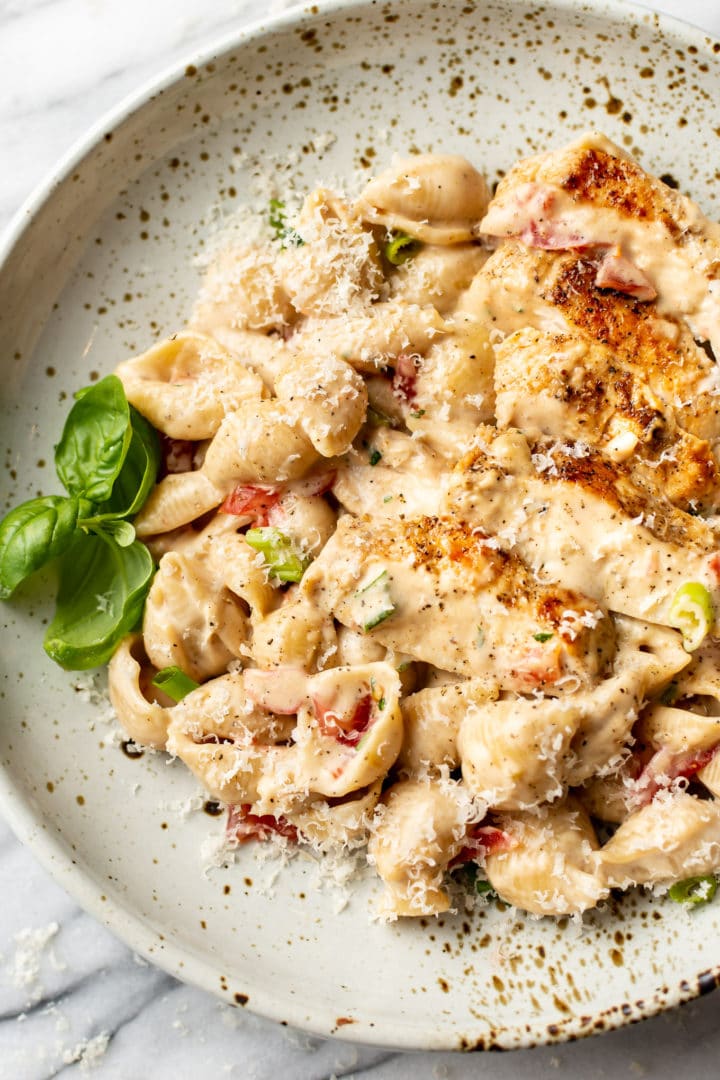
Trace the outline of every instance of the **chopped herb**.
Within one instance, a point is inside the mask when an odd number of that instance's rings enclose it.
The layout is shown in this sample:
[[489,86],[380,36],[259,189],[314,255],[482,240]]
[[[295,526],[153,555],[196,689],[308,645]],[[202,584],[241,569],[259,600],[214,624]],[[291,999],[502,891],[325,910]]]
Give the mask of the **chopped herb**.
[[378,704],[378,710],[381,710],[380,711],[384,710],[386,704],[386,700],[384,696],[379,699]]
[[421,418],[425,415],[426,409],[418,409],[411,412],[411,417],[417,419]]
[[374,467],[378,464],[382,457],[382,453],[374,447],[370,453],[369,458],[369,462],[370,466]]
[[393,496],[391,495],[386,495],[383,499],[383,503],[388,503],[393,500]]
[[283,249],[289,246],[301,246],[305,243],[300,235],[286,223],[285,205],[282,201],[275,199],[271,199],[269,205],[269,223],[274,233],[274,239],[280,242]]
[[659,699],[662,705],[671,706],[677,699],[679,691],[678,683],[673,681],[664,689]]
[[675,883],[669,890],[668,895],[674,902],[698,905],[710,902],[715,896],[717,889],[717,879],[711,875],[688,878]]
[[478,626],[477,630],[476,647],[481,648],[485,645],[485,633],[482,627]]
[[414,256],[421,247],[420,242],[406,233],[398,231],[394,231],[392,235],[383,248],[383,253],[388,262],[395,266],[400,266]]
[[538,632],[533,635],[534,640],[539,642],[544,643],[551,639],[554,636],[552,632]]
[[310,557],[299,553],[290,538],[276,527],[267,526],[250,529],[245,533],[245,540],[252,548],[262,554],[271,575],[283,582],[299,582],[311,561]]
[[390,617],[395,612],[395,608],[393,605],[392,607],[379,612],[363,624],[363,629],[366,633],[370,631]]
[[355,594],[355,598],[360,601],[360,616],[357,621],[361,623],[364,632],[368,632],[390,617],[397,610],[391,598],[389,577],[387,571],[383,571]]
[[492,885],[488,880],[476,878],[474,885],[476,893],[487,896],[494,893],[494,889]]
[[714,620],[714,610],[710,593],[705,586],[697,582],[687,582],[678,589],[671,603],[668,618],[669,623],[681,631],[685,650],[692,653],[700,646],[710,630]]
[[170,697],[176,702],[180,701],[200,685],[177,666],[171,666],[160,670],[152,681],[152,685]]

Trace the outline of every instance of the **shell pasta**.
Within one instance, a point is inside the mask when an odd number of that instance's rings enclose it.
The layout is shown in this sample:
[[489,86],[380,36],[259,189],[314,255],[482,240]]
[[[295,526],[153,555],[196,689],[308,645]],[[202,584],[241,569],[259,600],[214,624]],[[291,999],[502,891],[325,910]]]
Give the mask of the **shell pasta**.
[[[164,437],[166,469],[134,523],[159,564],[144,609],[142,631],[124,639],[109,665],[110,694],[119,719],[132,739],[177,756],[227,811],[228,842],[274,838],[318,854],[365,850],[384,888],[379,910],[387,918],[441,913],[453,904],[453,879],[475,877],[500,898],[535,915],[576,915],[604,901],[612,889],[672,884],[720,870],[720,549],[716,515],[720,501],[720,382],[712,353],[720,347],[720,228],[596,132],[564,148],[518,162],[491,196],[483,175],[462,157],[426,154],[396,161],[352,200],[318,187],[292,217],[276,202],[266,242],[223,247],[208,268],[187,327],[116,369],[129,401]],[[176,668],[188,679],[184,693],[166,694],[156,672]]]

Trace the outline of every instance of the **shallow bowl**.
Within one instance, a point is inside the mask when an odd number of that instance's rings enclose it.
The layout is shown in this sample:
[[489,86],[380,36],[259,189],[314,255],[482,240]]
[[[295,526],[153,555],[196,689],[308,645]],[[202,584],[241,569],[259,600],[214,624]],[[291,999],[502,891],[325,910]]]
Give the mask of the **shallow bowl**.
[[[393,4],[335,2],[245,30],[143,91],[92,132],[25,207],[5,238],[0,275],[0,352],[2,356],[2,495],[9,505],[39,491],[58,491],[50,463],[71,392],[182,325],[199,279],[197,260],[211,236],[246,199],[339,177],[352,185],[387,163],[394,152],[443,151],[465,154],[494,181],[521,155],[561,144],[583,128],[598,127],[655,172],[693,194],[711,215],[719,215],[717,100],[720,95],[720,45],[691,29],[622,4],[409,0]],[[298,858],[281,870],[243,850],[235,866],[203,873],[203,844],[222,830],[221,821],[189,808],[196,790],[187,770],[156,755],[128,758],[103,717],[104,707],[87,677],[62,673],[45,658],[40,645],[52,581],[42,577],[3,608],[0,805],[21,838],[78,901],[145,957],[228,1001],[310,1031],[407,1048],[515,1047],[566,1039],[628,1023],[714,987],[720,975],[720,905],[689,913],[666,901],[636,894],[585,917],[584,925],[527,918],[497,904],[474,913],[386,925],[369,920],[374,885],[361,881],[342,910],[342,898],[311,861]]]

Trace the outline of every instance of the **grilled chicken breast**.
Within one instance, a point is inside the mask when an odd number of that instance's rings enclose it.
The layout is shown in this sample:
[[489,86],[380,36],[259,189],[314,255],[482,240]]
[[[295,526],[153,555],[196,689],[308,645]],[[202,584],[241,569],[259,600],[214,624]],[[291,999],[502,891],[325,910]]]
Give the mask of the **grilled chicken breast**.
[[601,605],[579,592],[554,584],[540,584],[517,556],[502,550],[490,536],[459,518],[425,517],[407,521],[387,519],[378,523],[346,516],[302,581],[302,588],[318,606],[347,626],[367,632],[388,648],[407,654],[463,676],[484,676],[502,688],[528,692],[540,688],[559,690],[565,685],[589,685],[604,671],[614,652],[614,626]]
[[589,251],[548,251],[529,247],[517,240],[507,240],[495,251],[459,302],[461,309],[477,318],[483,318],[502,336],[529,327],[545,332],[577,335],[607,348],[622,366],[637,375],[664,404],[673,408],[681,428],[716,445],[720,435],[720,380],[715,360],[694,338],[687,325],[659,312],[657,303],[640,301],[621,292],[596,286],[598,257]]
[[664,496],[684,510],[716,509],[720,493],[720,473],[709,443],[681,429],[673,408],[659,400],[634,367],[624,365],[612,350],[577,333],[557,334],[529,328],[514,332],[497,347],[495,373],[497,426],[518,428],[531,438],[547,435],[599,449],[614,462],[628,462],[641,483],[657,496]]
[[528,246],[548,250],[590,250],[598,259],[596,271],[597,287],[615,289],[641,301],[656,301],[657,312],[685,322],[698,340],[707,341],[720,352],[720,226],[709,221],[692,201],[645,172],[627,154],[602,135],[589,132],[564,149],[522,160],[503,178],[487,213],[479,225],[479,233],[492,237],[516,237]]
[[[499,435],[489,427],[475,446],[456,466],[454,483],[447,489],[448,511],[496,536],[503,546],[517,554],[543,580],[557,582],[588,595],[611,610],[669,626],[670,608],[678,587],[694,580],[717,592],[717,577],[712,566],[718,543],[710,526],[702,519],[683,512],[637,485],[626,465],[618,464],[586,445],[539,441],[531,449],[522,433],[515,431]],[[717,616],[713,633],[720,632]]]

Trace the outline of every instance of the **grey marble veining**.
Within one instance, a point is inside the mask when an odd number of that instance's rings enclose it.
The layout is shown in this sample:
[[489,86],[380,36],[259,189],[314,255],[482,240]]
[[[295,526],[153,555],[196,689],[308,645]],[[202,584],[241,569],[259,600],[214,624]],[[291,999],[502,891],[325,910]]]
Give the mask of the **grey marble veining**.
[[[713,995],[636,1027],[577,1044],[501,1055],[403,1054],[310,1037],[227,1006],[142,961],[74,903],[0,822],[0,1080],[47,1080],[51,1077],[99,1076],[108,1080],[175,1080],[228,1076],[252,1080],[321,1080],[359,1075],[377,1080],[462,1080],[467,1077],[513,1080],[659,1078],[717,1080],[720,1051],[720,995]],[[240,25],[288,6],[280,0],[75,0],[0,0],[0,229],[56,161],[108,109],[162,69]],[[720,5],[701,0],[663,0],[662,9],[689,19],[720,39]]]

